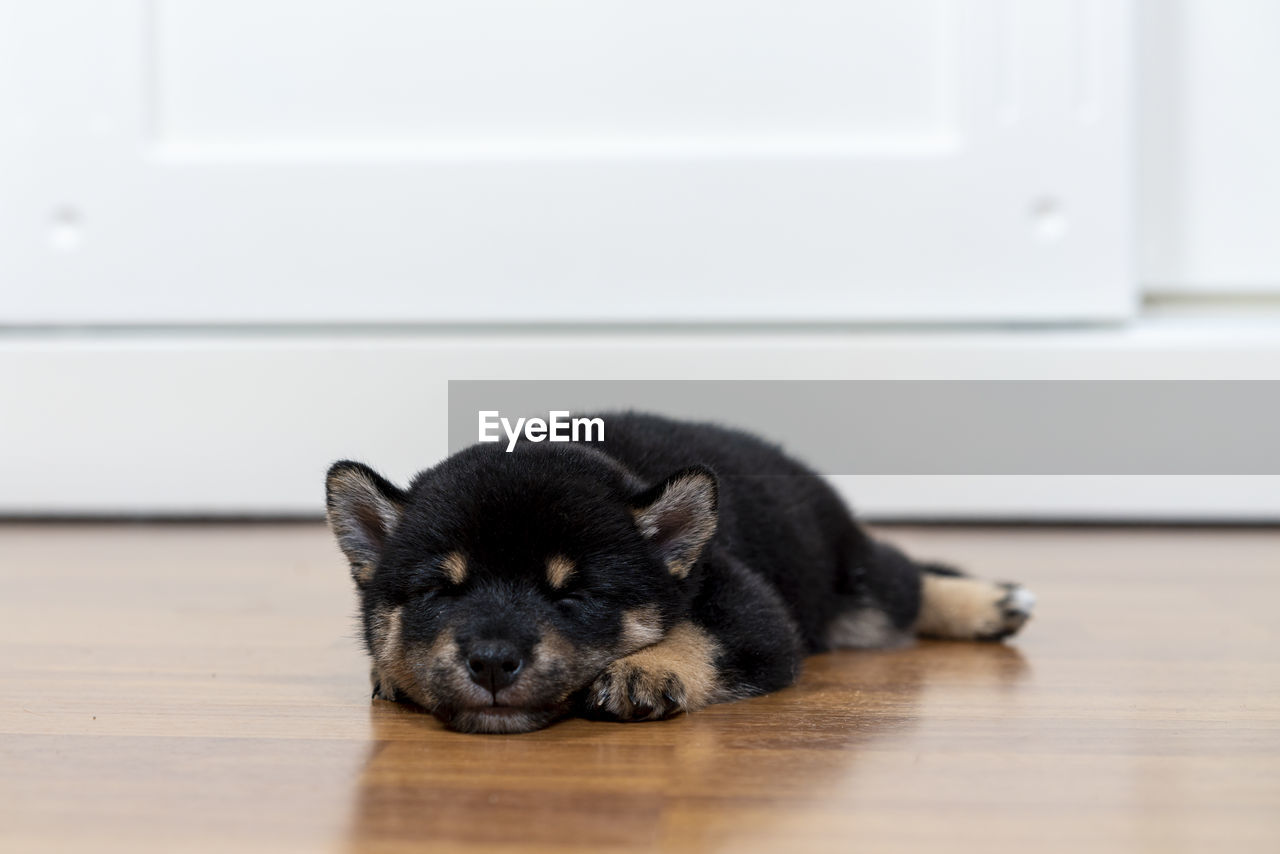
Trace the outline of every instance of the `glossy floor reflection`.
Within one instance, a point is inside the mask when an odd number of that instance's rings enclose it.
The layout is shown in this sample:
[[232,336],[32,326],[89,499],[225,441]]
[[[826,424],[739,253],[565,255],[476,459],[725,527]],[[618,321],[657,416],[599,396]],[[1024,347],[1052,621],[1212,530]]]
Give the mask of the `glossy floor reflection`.
[[805,679],[797,687],[770,697],[717,707],[696,715],[657,724],[615,725],[570,721],[539,733],[514,738],[458,737],[438,732],[433,722],[389,704],[376,703],[370,714],[376,746],[362,775],[352,836],[358,844],[418,839],[487,844],[523,842],[553,850],[581,847],[591,850],[724,845],[727,851],[750,847],[760,838],[797,837],[796,821],[822,821],[821,833],[853,831],[850,794],[864,784],[877,785],[876,772],[863,770],[880,754],[919,737],[921,705],[931,682],[959,683],[1007,697],[1028,669],[1018,650],[1002,646],[966,647],[938,644],[906,651],[826,654],[810,661]]
[[344,569],[321,526],[35,526],[0,527],[0,850],[241,851],[984,851],[1275,851],[1280,840],[1280,623],[1273,617],[1280,586],[1280,531],[897,528],[890,535],[923,556],[945,556],[994,576],[1025,580],[1041,597],[1038,616],[1015,646],[927,643],[900,650],[815,656],[794,688],[667,722],[628,725],[570,721],[522,736],[469,736],[443,731],[433,718],[368,698]]

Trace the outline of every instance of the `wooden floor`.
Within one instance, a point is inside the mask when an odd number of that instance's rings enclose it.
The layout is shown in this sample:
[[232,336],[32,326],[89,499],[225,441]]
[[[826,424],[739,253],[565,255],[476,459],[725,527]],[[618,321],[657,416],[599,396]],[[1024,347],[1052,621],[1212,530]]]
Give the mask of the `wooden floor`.
[[799,685],[773,696],[711,708],[687,718],[648,724],[565,723],[524,736],[466,736],[443,731],[433,719],[367,697],[367,670],[356,644],[346,568],[321,526],[0,525],[0,850],[249,851],[449,851],[975,851],[1280,851],[1280,531],[895,529],[886,533],[922,556],[947,556],[989,575],[1026,581],[1040,596],[1038,614],[1018,642],[1006,646],[932,643],[890,652],[829,654],[812,659]]

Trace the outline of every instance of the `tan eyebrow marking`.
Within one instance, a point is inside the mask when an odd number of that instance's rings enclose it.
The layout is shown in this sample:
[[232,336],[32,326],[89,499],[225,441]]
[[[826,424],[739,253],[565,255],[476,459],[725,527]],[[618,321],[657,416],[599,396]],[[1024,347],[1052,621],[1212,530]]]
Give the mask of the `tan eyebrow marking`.
[[465,557],[458,552],[454,551],[445,556],[441,564],[442,568],[449,579],[452,583],[460,585],[465,581],[468,571],[467,563]]
[[565,584],[575,571],[575,565],[573,561],[561,555],[557,555],[548,559],[546,567],[547,579],[552,588],[559,589]]

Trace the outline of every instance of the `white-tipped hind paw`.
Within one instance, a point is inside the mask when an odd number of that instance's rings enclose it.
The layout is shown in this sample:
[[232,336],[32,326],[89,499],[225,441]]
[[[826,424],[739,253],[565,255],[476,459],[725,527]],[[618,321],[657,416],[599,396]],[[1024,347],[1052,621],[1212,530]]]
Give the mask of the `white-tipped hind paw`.
[[1014,634],[1030,619],[1037,598],[1032,591],[1013,583],[1000,583],[998,586],[1005,591],[1005,595],[995,604],[999,612],[985,632],[981,631],[975,636],[977,640],[998,641]]
[[1025,588],[1013,583],[1000,583],[964,576],[925,574],[922,579],[921,606],[915,632],[921,636],[965,640],[999,641],[1016,633],[1030,618],[1036,599],[1035,595]]

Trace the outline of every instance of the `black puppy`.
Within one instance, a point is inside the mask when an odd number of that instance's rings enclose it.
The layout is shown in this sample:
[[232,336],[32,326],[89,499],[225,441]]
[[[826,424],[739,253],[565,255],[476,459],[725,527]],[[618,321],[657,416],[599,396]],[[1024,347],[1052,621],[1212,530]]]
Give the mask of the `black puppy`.
[[584,444],[475,445],[420,474],[403,491],[360,463],[340,461],[327,474],[327,515],[359,590],[375,698],[416,702],[455,729],[471,732],[517,732],[535,729],[571,713],[630,721],[655,719],[785,687],[796,678],[805,655],[837,647],[874,647],[899,643],[913,635],[995,641],[1014,633],[1028,619],[1034,599],[1024,588],[975,579],[943,566],[919,563],[865,534],[826,482],[775,447],[743,432],[638,414],[605,415],[607,442]]

